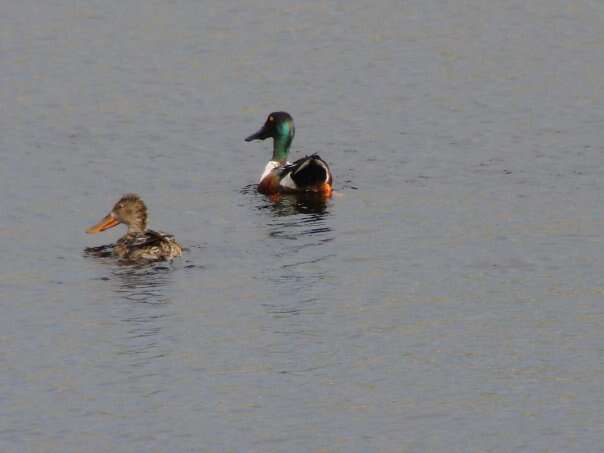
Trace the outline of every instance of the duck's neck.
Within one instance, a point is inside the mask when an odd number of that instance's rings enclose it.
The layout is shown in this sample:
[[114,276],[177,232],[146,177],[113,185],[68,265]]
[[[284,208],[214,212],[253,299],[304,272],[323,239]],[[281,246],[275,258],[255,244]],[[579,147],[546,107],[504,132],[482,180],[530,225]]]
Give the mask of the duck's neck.
[[278,133],[274,136],[273,145],[273,153],[272,160],[284,164],[287,160],[288,155],[290,147],[294,137],[295,132],[293,124],[284,123],[279,126]]
[[137,218],[132,221],[128,224],[128,229],[127,234],[130,235],[134,235],[138,234],[143,233],[146,231],[146,219]]
[[282,163],[285,163],[287,159],[292,139],[289,137],[276,137],[273,142],[273,153],[272,160]]

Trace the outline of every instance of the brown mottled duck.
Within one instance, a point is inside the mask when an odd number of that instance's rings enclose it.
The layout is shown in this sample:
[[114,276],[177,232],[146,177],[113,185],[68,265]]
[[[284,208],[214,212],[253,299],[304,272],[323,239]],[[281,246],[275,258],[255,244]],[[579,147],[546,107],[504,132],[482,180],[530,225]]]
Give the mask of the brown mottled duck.
[[96,224],[85,231],[90,234],[98,233],[114,227],[120,224],[125,224],[128,228],[127,232],[113,245],[112,254],[121,260],[129,262],[143,262],[169,260],[182,255],[182,248],[172,235],[147,229],[147,209],[141,198],[136,194],[126,194],[115,204],[111,212]]

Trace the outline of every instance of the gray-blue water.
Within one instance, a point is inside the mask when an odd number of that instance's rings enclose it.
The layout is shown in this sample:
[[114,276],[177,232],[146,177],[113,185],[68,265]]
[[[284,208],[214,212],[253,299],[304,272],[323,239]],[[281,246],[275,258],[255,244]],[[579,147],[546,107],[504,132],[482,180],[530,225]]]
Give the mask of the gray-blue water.
[[[0,452],[597,452],[604,446],[604,141],[604,4],[596,1],[325,1],[42,1],[4,1],[0,18],[0,309]],[[318,151],[334,170],[336,195],[322,206],[287,199],[274,203],[252,189],[270,155],[269,142],[243,143],[272,110],[289,110],[297,123],[292,158]],[[135,268],[81,255],[84,247],[112,242],[124,232],[123,227],[92,237],[84,233],[124,192],[139,192],[150,208],[150,227],[173,233],[189,251],[171,266]]]

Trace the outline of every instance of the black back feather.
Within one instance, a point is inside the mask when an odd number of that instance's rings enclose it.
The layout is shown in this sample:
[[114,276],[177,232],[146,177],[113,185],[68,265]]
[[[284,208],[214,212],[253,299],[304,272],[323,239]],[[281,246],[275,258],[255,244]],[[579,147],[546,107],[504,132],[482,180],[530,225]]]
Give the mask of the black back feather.
[[310,187],[327,182],[328,174],[326,169],[327,165],[317,154],[312,154],[314,155],[304,157],[285,167],[284,170],[287,170],[291,172],[291,177],[298,187]]

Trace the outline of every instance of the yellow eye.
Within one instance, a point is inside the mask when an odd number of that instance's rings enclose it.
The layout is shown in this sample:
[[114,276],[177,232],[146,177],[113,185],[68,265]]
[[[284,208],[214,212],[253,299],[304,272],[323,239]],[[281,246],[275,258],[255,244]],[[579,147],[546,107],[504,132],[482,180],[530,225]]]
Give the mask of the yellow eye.
[[274,121],[274,117],[273,116],[269,116],[269,121],[272,122]]

